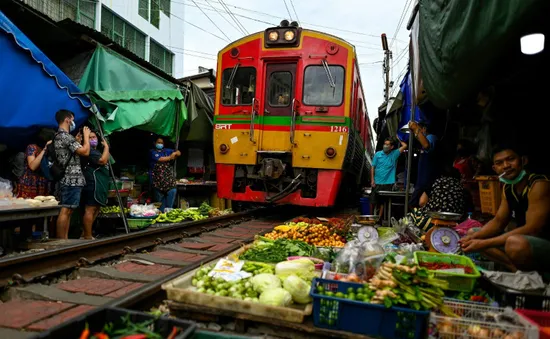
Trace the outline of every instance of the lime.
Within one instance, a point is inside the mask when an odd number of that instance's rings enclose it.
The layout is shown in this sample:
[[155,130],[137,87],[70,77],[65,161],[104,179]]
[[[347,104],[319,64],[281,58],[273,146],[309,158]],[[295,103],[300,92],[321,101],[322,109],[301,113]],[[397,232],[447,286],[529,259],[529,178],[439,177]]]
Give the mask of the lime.
[[365,296],[363,293],[359,293],[359,291],[356,295],[356,299],[359,300],[364,300]]
[[353,287],[349,287],[347,290],[347,292],[348,294],[355,293],[355,291]]
[[322,294],[324,291],[324,287],[322,286],[318,286],[317,288],[317,292],[320,294]]
[[330,291],[329,291],[325,292],[326,297],[327,296],[332,297],[334,296],[334,293]]
[[339,298],[343,298],[345,297],[344,293],[340,292],[338,292],[334,295]]
[[361,294],[364,292],[363,288],[357,288],[356,292],[354,293]]
[[350,293],[349,295],[348,293],[347,299],[350,300],[356,300],[356,295],[354,293]]
[[328,321],[328,325],[330,326],[334,326],[335,324],[335,319],[329,319]]

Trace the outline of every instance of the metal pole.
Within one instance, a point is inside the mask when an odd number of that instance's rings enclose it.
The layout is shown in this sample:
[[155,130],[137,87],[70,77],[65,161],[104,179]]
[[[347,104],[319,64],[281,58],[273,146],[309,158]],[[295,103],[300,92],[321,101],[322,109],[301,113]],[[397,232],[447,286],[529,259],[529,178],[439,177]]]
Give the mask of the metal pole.
[[[407,213],[409,209],[410,182],[410,174],[412,165],[413,149],[414,136],[412,132],[413,131],[409,131],[408,159],[407,160],[407,177],[405,197],[405,213]],[[415,89],[414,68],[413,55],[411,55],[409,62],[410,66],[411,90],[411,121],[416,121],[415,116],[415,96],[416,92]]]
[[[116,196],[120,209],[122,218],[126,233],[129,234],[129,229],[127,219],[124,211],[125,207],[123,205],[121,196],[117,186],[114,172],[109,158],[107,162],[109,169],[110,174],[114,184]],[[94,103],[94,115],[99,132],[102,139],[105,140],[105,136],[104,135],[102,126],[100,121],[97,116],[98,112],[99,112],[97,108]]]

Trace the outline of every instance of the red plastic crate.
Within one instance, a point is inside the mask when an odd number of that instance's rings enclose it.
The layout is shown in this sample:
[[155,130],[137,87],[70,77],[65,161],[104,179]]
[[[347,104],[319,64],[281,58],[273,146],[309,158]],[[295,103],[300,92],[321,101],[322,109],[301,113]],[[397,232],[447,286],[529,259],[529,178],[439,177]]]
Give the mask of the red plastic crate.
[[522,309],[516,309],[516,312],[521,315],[532,323],[539,328],[539,339],[550,339],[550,312],[545,312],[532,310]]

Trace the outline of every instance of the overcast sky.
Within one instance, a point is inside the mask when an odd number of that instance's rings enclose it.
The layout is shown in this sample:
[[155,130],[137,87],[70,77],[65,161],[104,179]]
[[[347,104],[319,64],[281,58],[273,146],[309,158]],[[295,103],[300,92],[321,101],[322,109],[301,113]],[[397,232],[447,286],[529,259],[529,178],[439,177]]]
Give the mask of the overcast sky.
[[[224,3],[249,34],[262,31],[269,27],[278,25],[282,19],[297,18],[303,28],[312,29],[332,34],[346,40],[356,46],[363,85],[365,92],[371,123],[377,115],[377,108],[383,101],[384,80],[382,74],[382,62],[384,55],[381,46],[380,33],[386,33],[393,52],[392,78],[395,82],[394,91],[398,85],[398,80],[402,78],[408,57],[407,49],[409,32],[405,29],[413,6],[412,0],[264,0],[176,0],[185,3],[185,18],[184,51],[173,51],[184,54],[184,76],[196,74],[199,66],[216,69],[216,53],[231,42],[246,35],[237,29],[237,25],[222,7]],[[404,18],[399,30],[395,33],[405,8]],[[394,34],[397,40],[392,42]],[[176,78],[183,75],[176,73]],[[219,30],[210,20],[217,24]]]

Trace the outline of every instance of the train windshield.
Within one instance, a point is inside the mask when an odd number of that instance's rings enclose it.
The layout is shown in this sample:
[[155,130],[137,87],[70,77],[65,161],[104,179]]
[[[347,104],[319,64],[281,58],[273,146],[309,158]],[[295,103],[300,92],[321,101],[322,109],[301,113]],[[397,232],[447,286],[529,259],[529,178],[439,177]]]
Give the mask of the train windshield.
[[238,65],[234,68],[228,68],[223,71],[222,80],[222,105],[251,105],[254,97],[255,97],[256,79],[256,69],[253,67],[239,67]]
[[342,104],[343,99],[344,77],[344,68],[341,66],[328,66],[329,73],[324,65],[315,65],[306,67],[304,77],[303,103],[306,105],[315,106],[338,106]]

